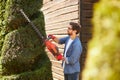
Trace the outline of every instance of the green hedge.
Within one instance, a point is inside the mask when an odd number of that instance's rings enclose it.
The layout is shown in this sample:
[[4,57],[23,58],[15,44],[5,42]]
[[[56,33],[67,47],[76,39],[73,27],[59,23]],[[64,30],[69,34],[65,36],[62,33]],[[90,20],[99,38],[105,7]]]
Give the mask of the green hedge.
[[31,26],[27,21],[21,14],[18,10],[20,9],[20,8],[24,10],[24,11],[44,36],[46,36],[44,27],[45,25],[44,20],[44,16],[40,9],[42,6],[42,0],[2,0],[0,4],[1,8],[0,6],[0,47],[1,61],[2,63],[0,64],[2,67],[2,74],[0,74],[1,79],[4,80],[52,80],[51,62],[46,54],[45,50],[45,46],[42,45],[43,43],[41,39],[41,37],[40,39],[34,30],[33,30]]

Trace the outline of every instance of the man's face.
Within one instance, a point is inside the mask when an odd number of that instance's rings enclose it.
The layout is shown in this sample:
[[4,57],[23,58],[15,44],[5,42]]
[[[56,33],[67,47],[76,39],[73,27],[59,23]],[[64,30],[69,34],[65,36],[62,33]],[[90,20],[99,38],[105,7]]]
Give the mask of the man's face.
[[67,31],[68,35],[72,35],[73,31],[72,26],[70,25],[68,25],[68,27]]

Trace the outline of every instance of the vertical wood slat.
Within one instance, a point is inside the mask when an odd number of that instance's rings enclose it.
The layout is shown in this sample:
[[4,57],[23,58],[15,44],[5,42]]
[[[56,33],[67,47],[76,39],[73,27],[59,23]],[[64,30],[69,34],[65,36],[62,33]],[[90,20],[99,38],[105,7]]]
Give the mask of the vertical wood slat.
[[81,66],[81,72],[83,70],[85,63],[85,61],[87,53],[87,45],[89,41],[92,37],[92,31],[93,33],[92,29],[93,25],[92,24],[93,10],[94,3],[98,1],[99,0],[79,0],[80,2],[80,20],[82,27],[81,33],[81,37],[80,37],[82,42],[83,50],[80,60]]

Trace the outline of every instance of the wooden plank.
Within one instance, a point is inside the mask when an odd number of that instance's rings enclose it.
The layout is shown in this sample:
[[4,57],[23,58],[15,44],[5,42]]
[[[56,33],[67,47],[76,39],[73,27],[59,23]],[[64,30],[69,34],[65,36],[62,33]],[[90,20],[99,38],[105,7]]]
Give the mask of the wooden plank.
[[[52,2],[48,4],[43,6],[42,10],[44,13],[44,15],[48,13],[52,12],[58,9],[64,8],[69,6],[78,4],[78,0],[62,0],[64,1],[59,0],[62,2]],[[47,9],[46,7],[47,5]]]
[[49,34],[54,34],[52,33],[57,34],[67,34],[67,28],[61,28],[63,29],[59,29],[47,31],[45,31]]
[[60,80],[58,79],[53,77],[53,80]]
[[90,33],[93,32],[92,28],[90,27],[82,27],[81,30],[83,32],[89,33],[90,31]]
[[46,25],[48,25],[54,23],[63,22],[69,20],[73,20],[78,19],[78,15],[79,17],[78,12],[79,11],[74,11],[76,12],[72,12],[68,14],[58,16],[46,19],[48,18],[45,18],[45,21]]
[[64,80],[64,76],[59,75],[53,72],[52,73],[54,78],[58,79],[59,80]]
[[45,16],[47,18],[49,18],[57,16],[64,14],[70,13],[76,11],[78,11],[78,5],[73,5],[75,6],[71,6],[59,9],[55,10],[52,12],[47,13]]
[[[92,24],[92,19],[88,18],[82,18],[82,22],[81,20],[82,24]],[[82,27],[83,27],[83,26],[82,25]]]
[[59,47],[59,51],[62,55],[64,51],[64,49],[60,49]]
[[57,67],[62,69],[62,64],[61,66],[62,62],[62,61],[51,60],[52,66]]
[[90,33],[85,33],[87,34],[83,33],[82,33],[81,37],[81,41],[84,42],[88,42],[92,37]]
[[82,8],[80,9],[85,10],[93,10],[93,3],[87,3],[89,2],[85,3],[85,2],[81,4]]
[[91,27],[92,29],[93,25],[90,23],[87,24],[83,23],[82,26],[87,27]]
[[82,18],[84,17],[87,18],[92,18],[93,14],[94,13],[90,10],[83,10],[82,13],[83,11]]
[[45,4],[51,1],[52,0],[43,0],[43,4]]
[[63,72],[63,68],[60,68],[53,65],[52,68],[52,72],[54,72],[59,75],[63,76],[64,75]]
[[45,26],[45,30],[50,30],[55,29],[64,28],[68,26],[69,24],[69,22],[75,22],[78,23],[78,19],[74,20],[72,20],[70,21],[70,20],[58,23],[54,24],[50,24]]
[[[60,0],[56,1],[54,0],[52,1],[48,2],[50,3],[43,4],[42,10],[46,10],[49,9],[49,8],[59,4],[64,2],[65,1],[67,0]],[[46,0],[46,2],[47,2],[47,1]]]
[[46,52],[50,60],[57,60],[55,58],[50,52]]

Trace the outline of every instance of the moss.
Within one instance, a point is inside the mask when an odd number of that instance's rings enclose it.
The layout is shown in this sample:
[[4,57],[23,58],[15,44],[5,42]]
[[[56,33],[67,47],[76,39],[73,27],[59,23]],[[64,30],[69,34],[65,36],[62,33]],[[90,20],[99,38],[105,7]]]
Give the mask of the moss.
[[[87,58],[86,65],[85,69],[83,73],[83,80],[119,80],[120,78],[119,73],[120,75],[120,59],[120,48],[120,15],[120,1],[116,0],[101,0],[100,2],[95,5],[94,17],[93,19],[94,27],[93,29],[94,31],[92,40],[89,42],[88,49],[89,47]],[[107,6],[104,6],[105,5]]]

